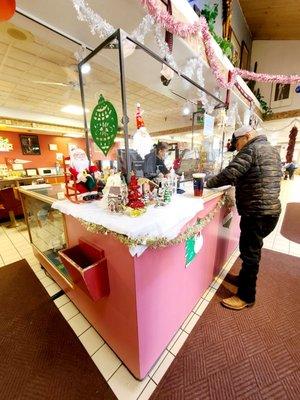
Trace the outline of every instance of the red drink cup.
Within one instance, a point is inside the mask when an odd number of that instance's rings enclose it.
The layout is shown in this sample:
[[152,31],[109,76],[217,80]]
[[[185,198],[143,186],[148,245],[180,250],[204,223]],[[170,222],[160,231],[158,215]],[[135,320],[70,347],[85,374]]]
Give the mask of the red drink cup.
[[194,192],[194,196],[201,197],[202,198],[204,185],[205,173],[196,173],[194,174],[193,175],[193,182]]

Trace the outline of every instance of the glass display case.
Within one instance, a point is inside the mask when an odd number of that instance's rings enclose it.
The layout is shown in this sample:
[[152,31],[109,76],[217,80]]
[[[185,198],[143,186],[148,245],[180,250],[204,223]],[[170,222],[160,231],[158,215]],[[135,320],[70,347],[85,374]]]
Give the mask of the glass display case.
[[58,211],[51,208],[52,201],[58,198],[56,194],[63,191],[62,185],[58,184],[40,188],[27,190],[23,189],[19,192],[21,196],[31,242],[37,251],[68,280],[71,281],[71,278],[64,266],[61,262],[58,255],[59,250],[66,248],[66,239],[64,221],[63,215]]

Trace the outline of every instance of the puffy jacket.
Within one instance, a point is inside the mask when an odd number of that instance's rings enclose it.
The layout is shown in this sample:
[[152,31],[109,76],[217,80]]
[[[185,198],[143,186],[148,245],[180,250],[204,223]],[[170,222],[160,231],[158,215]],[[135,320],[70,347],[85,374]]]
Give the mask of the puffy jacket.
[[281,210],[279,198],[281,175],[281,163],[279,153],[267,140],[266,135],[259,135],[248,142],[235,157],[229,165],[217,175],[207,181],[206,185],[208,188],[219,187],[225,185],[232,185],[236,186],[236,196],[237,208],[240,215],[250,216],[254,215],[258,216],[263,215],[279,215]]

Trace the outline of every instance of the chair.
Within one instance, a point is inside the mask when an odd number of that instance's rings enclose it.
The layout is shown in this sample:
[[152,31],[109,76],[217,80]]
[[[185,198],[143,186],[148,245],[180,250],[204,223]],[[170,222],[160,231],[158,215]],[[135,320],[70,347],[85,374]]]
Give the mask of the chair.
[[0,220],[9,218],[10,222],[10,225],[6,226],[10,228],[18,226],[16,221],[16,217],[21,216],[23,216],[23,212],[22,205],[21,201],[15,197],[14,189],[11,187],[9,188],[5,188],[0,190],[0,203],[2,207],[0,209]]

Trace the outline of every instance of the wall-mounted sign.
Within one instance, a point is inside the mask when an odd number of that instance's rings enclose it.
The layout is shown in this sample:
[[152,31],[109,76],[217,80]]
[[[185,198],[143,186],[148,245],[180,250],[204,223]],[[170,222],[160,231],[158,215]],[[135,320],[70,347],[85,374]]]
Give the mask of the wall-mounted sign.
[[58,149],[58,148],[57,144],[53,143],[55,144],[49,144],[49,150],[52,151],[57,151]]
[[13,146],[9,141],[7,138],[0,137],[0,151],[3,152],[7,152],[13,150]]

